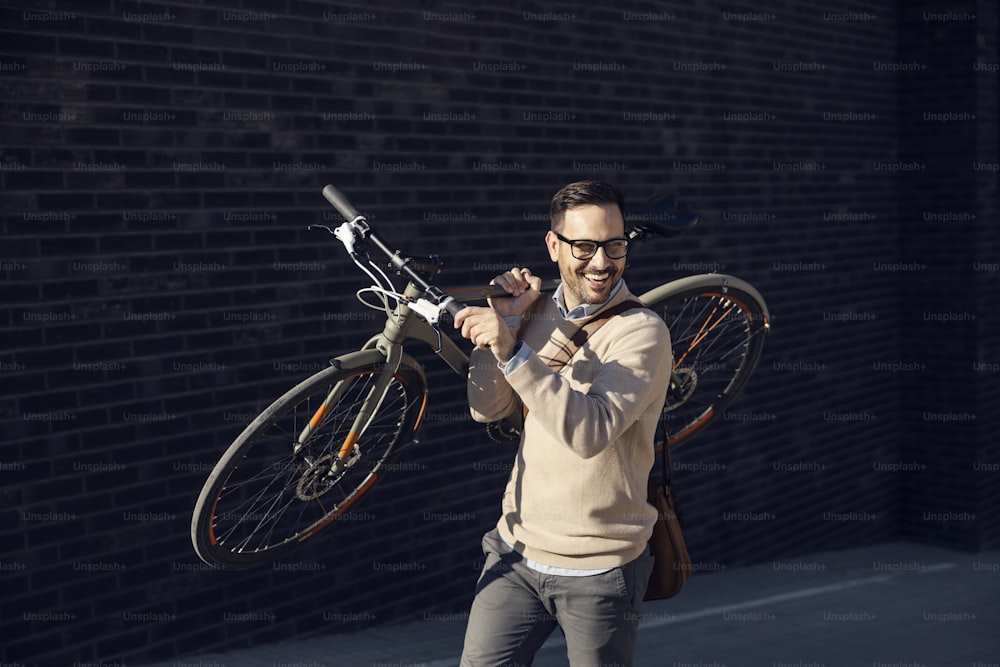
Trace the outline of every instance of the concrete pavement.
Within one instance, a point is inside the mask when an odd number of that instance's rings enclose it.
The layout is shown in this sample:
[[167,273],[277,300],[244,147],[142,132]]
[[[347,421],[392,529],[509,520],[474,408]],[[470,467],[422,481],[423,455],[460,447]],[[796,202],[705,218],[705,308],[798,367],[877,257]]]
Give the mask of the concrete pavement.
[[[968,553],[915,544],[891,543],[864,548],[812,555],[740,568],[704,563],[678,597],[644,605],[635,667],[1000,667],[1000,552]],[[440,667],[458,665],[466,617],[464,613],[430,615],[418,622],[265,646],[237,652],[184,657],[145,666],[150,667]],[[565,645],[558,630],[535,658],[535,667],[566,667]]]

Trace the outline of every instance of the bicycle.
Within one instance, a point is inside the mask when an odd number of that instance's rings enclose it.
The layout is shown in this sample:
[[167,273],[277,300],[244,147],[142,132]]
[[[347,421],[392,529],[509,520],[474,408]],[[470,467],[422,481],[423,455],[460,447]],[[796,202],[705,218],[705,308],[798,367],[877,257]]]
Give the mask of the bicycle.
[[[469,301],[504,297],[507,293],[496,287],[446,291],[431,283],[443,265],[439,257],[410,257],[390,247],[339,190],[328,184],[322,193],[345,219],[336,229],[311,224],[332,234],[342,243],[351,259],[375,284],[356,293],[362,304],[386,312],[384,328],[357,351],[331,359],[330,366],[299,383],[261,412],[230,445],[210,474],[196,502],[190,529],[196,554],[208,564],[231,569],[245,568],[281,557],[335,521],[383,477],[389,461],[415,440],[426,405],[427,381],[421,365],[403,350],[404,341],[415,340],[428,344],[460,378],[468,375],[469,356],[449,337],[441,333],[439,322],[444,311],[454,315]],[[675,364],[661,419],[671,451],[701,431],[730,405],[755,369],[769,327],[767,306],[758,291],[741,279],[721,274],[700,274],[668,282],[641,295],[641,301],[664,319],[671,333]],[[698,221],[694,213],[675,211],[677,200],[672,197],[652,201],[646,208],[668,212],[631,225],[628,235],[631,243],[682,234]],[[368,252],[377,249],[409,283],[400,294],[389,277]],[[489,426],[491,438],[517,438],[519,425],[512,419]],[[541,292],[555,291],[559,280],[543,281]]]

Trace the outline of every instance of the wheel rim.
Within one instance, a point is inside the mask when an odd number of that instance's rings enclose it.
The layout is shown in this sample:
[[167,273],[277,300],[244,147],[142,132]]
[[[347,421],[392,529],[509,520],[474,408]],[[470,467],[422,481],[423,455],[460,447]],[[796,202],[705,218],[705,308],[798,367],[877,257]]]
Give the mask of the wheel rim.
[[345,382],[339,402],[324,411],[303,443],[296,447],[297,436],[317,414],[319,407],[336,384],[319,386],[279,414],[269,415],[264,424],[255,429],[254,439],[245,456],[231,467],[217,494],[208,527],[209,541],[222,558],[238,560],[240,556],[255,557],[262,551],[280,551],[311,535],[345,512],[375,481],[396,443],[411,405],[398,378],[391,381],[382,405],[357,445],[362,453],[351,466],[330,477],[330,467],[378,373],[367,369],[340,381]]
[[674,356],[673,376],[662,415],[672,448],[679,445],[720,414],[735,397],[755,365],[762,341],[758,339],[763,330],[759,314],[750,309],[744,301],[732,294],[709,290],[701,290],[667,300],[657,306],[657,314],[668,324]]

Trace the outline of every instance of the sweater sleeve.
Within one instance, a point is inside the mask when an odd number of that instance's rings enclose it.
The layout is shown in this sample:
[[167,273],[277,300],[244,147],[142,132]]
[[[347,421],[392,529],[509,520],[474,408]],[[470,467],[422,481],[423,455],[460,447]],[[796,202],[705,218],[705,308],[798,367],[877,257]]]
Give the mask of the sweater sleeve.
[[486,423],[501,420],[512,412],[518,404],[517,397],[498,365],[494,356],[490,351],[475,349],[470,353],[470,366],[467,389],[471,415],[475,422]]
[[531,354],[528,361],[507,376],[507,383],[529,409],[529,418],[535,420],[554,438],[584,459],[593,457],[618,438],[637,421],[653,400],[662,401],[668,387],[672,363],[669,333],[664,323],[652,313],[641,313],[615,318],[618,322],[606,324],[598,335],[607,336],[610,344],[598,360],[588,344],[578,351],[571,364],[598,364],[587,392],[575,389],[567,378],[551,370],[537,354]]

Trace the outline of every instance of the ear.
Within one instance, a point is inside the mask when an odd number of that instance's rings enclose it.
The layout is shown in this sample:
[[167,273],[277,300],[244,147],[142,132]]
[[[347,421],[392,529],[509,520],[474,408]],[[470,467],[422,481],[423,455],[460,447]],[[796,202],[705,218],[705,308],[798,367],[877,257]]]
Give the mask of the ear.
[[546,245],[552,262],[558,263],[559,255],[559,249],[560,241],[553,231],[551,230],[547,232],[545,239]]

